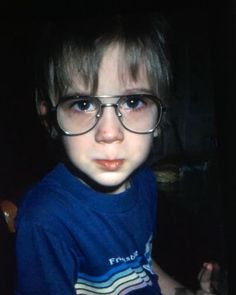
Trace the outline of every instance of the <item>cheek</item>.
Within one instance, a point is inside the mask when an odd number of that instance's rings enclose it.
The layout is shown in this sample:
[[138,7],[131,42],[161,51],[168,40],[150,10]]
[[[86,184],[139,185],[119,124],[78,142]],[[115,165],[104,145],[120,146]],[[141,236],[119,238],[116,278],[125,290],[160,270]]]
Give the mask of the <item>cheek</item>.
[[152,144],[153,139],[153,135],[148,134],[146,135],[137,135],[136,140],[131,138],[129,139],[132,144],[133,142],[133,151],[134,155],[140,159],[146,159],[150,152]]
[[88,141],[83,139],[82,136],[69,137],[65,136],[63,139],[63,142],[64,148],[68,157],[71,158],[77,157],[82,154],[89,150],[89,145]]

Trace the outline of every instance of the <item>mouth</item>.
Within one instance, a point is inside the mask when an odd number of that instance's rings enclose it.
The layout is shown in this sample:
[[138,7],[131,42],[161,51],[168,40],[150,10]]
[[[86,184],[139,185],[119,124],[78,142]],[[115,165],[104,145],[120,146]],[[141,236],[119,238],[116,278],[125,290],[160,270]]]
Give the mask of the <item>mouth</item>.
[[106,159],[99,159],[94,161],[98,164],[98,166],[104,170],[109,171],[116,171],[123,165],[124,161],[123,159],[108,160]]

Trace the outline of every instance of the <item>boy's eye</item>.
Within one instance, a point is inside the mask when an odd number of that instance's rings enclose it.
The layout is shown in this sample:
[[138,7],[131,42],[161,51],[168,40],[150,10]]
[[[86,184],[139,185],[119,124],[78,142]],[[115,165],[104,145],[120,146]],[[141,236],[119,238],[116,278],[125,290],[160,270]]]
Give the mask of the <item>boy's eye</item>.
[[122,104],[122,109],[127,110],[137,110],[142,108],[145,107],[146,103],[145,103],[144,99],[138,98],[140,97],[129,97],[125,98]]
[[77,100],[71,101],[71,108],[72,108],[77,111],[80,112],[91,112],[96,110],[96,106],[88,99],[81,99]]

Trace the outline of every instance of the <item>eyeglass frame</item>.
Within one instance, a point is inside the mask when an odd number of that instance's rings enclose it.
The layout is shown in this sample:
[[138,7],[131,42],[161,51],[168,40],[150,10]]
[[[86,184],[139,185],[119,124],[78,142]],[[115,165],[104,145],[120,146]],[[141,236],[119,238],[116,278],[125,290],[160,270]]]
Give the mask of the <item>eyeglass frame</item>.
[[[56,124],[58,130],[62,135],[69,136],[77,136],[85,134],[89,132],[96,127],[103,114],[103,108],[106,107],[114,107],[116,115],[119,120],[119,121],[124,128],[130,132],[137,134],[148,134],[153,133],[160,124],[161,121],[163,117],[163,115],[166,111],[166,108],[162,101],[158,96],[150,94],[130,94],[128,95],[115,95],[111,96],[107,95],[98,96],[82,95],[70,95],[61,97],[56,105],[57,106],[51,106],[50,111],[50,112],[55,115],[53,117]],[[99,107],[95,116],[96,117],[96,121],[94,125],[92,127],[85,131],[80,133],[72,134],[70,132],[63,130],[59,123],[58,124],[57,114],[57,110],[59,105],[63,102],[74,98],[83,98],[96,99],[96,100],[99,104],[98,103]],[[158,106],[160,110],[160,113],[159,118],[156,123],[154,127],[146,131],[141,132],[132,130],[125,126],[121,119],[123,115],[122,114],[119,109],[119,101],[124,97],[144,97],[142,96],[149,98],[155,102]],[[98,99],[100,98],[119,98],[117,102],[115,103],[103,103]]]

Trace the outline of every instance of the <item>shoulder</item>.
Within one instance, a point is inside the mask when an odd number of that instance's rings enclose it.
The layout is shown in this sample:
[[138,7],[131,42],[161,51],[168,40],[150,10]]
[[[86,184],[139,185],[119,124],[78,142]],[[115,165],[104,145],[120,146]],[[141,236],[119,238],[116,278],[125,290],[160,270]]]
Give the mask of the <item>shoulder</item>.
[[155,175],[153,171],[150,167],[146,165],[142,165],[142,166],[138,168],[134,175],[134,178],[133,178],[136,185],[138,183],[140,185],[149,187],[151,189],[156,190],[156,179]]
[[73,202],[73,196],[61,185],[60,181],[55,174],[56,169],[48,174],[41,180],[26,191],[22,197],[18,209],[17,219],[16,222],[17,224],[22,221],[36,223],[41,225],[45,222],[50,223],[48,222],[54,221],[59,218],[62,219],[67,212],[66,208],[69,208]]
[[140,200],[144,203],[151,207],[155,207],[155,206],[157,199],[157,186],[155,174],[149,166],[144,165],[139,168],[135,173],[132,181],[137,193],[142,197],[138,199]]

